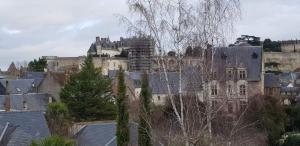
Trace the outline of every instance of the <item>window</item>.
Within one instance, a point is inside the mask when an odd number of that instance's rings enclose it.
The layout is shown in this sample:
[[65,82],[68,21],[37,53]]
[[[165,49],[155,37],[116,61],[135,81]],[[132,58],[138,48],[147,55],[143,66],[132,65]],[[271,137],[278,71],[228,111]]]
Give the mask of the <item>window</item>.
[[246,95],[246,86],[244,85],[240,85],[240,95]]
[[211,88],[211,95],[217,95],[217,85],[212,85]]
[[232,86],[230,85],[227,86],[227,91],[228,95],[232,95]]
[[234,103],[230,102],[228,104],[228,111],[229,113],[233,113],[233,104]]
[[217,79],[217,72],[213,72],[212,78],[215,79]]
[[239,70],[239,78],[241,79],[245,79],[246,77],[246,71],[245,70],[241,70],[240,72]]
[[212,101],[212,107],[213,109],[217,108],[217,101]]
[[240,111],[245,111],[247,106],[247,102],[245,101],[240,101]]
[[231,79],[232,77],[232,71],[230,70],[228,70],[227,75],[228,79]]

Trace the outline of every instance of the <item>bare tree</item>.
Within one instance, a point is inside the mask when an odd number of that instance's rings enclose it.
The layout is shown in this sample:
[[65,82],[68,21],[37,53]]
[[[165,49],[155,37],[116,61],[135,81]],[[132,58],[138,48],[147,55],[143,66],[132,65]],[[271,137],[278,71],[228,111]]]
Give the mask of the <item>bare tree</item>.
[[[200,83],[202,88],[196,89],[203,91],[202,95],[208,103],[205,110],[206,116],[201,118],[202,126],[195,124],[193,126],[189,125],[191,117],[195,118],[195,116],[189,116],[188,103],[184,103],[183,97],[184,93],[183,78],[183,70],[184,66],[183,61],[183,53],[188,46],[195,47],[199,47],[203,49],[201,56],[205,56],[210,45],[224,44],[226,41],[226,35],[231,32],[236,17],[239,16],[239,0],[128,0],[128,6],[133,13],[134,20],[123,17],[121,19],[128,24],[129,28],[128,30],[136,34],[149,35],[155,40],[156,51],[157,55],[157,63],[162,62],[160,65],[162,70],[161,70],[167,83],[168,96],[173,110],[175,114],[175,123],[179,125],[180,133],[186,146],[194,143],[199,140],[199,137],[205,135],[206,131],[211,139],[211,122],[213,114],[211,107],[211,102],[209,97],[208,78],[211,74],[213,68],[211,62],[213,62],[213,57],[214,51],[210,54],[209,61],[205,57],[200,63],[201,65],[198,73],[200,74],[202,83]],[[163,55],[171,50],[177,51],[176,59],[178,64],[179,78],[179,92],[178,97],[179,101],[178,106],[171,91],[166,66]],[[197,116],[201,115],[203,111],[196,110]],[[195,125],[199,127],[197,132],[192,129]],[[194,98],[198,100],[200,98]]]

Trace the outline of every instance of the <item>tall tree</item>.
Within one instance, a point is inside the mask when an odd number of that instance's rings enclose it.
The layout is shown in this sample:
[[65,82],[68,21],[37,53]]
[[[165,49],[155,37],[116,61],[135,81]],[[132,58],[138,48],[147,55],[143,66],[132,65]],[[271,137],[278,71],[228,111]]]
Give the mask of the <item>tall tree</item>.
[[47,68],[47,60],[46,60],[42,58],[37,59],[39,60],[34,59],[34,60],[29,62],[28,67],[30,71],[39,72],[44,72],[44,69]]
[[117,119],[117,128],[116,132],[117,140],[117,145],[120,146],[127,146],[129,143],[130,138],[129,125],[128,127],[129,122],[128,103],[128,98],[126,95],[126,87],[124,77],[124,72],[121,67],[118,74],[118,86],[117,105],[118,112]]
[[71,124],[70,122],[70,118],[68,109],[65,104],[61,103],[52,103],[50,104],[49,104],[45,115],[47,120],[50,131],[52,135],[67,136],[68,136],[69,128]]
[[150,113],[151,94],[149,90],[148,80],[148,77],[146,73],[143,74],[142,82],[142,86],[140,100],[140,111],[139,120],[138,136],[138,140],[139,146],[152,146],[151,137],[150,120],[149,121]]
[[[184,54],[185,49],[187,46],[198,47],[209,50],[211,45],[220,45],[226,41],[226,36],[230,33],[235,19],[239,12],[239,0],[202,0],[198,1],[188,0],[174,0],[170,1],[162,0],[128,0],[128,5],[133,15],[136,15],[135,19],[120,17],[124,22],[130,26],[128,28],[132,33],[150,36],[154,39],[157,56],[157,62],[167,62],[166,58],[164,55],[170,48],[175,50],[177,54]],[[207,126],[198,129],[192,128],[193,124],[185,124],[195,119],[188,119],[185,115],[184,117],[185,112],[183,100],[183,93],[182,69],[184,69],[182,61],[184,55],[177,55],[175,58],[178,63],[179,77],[179,84],[178,89],[180,102],[180,106],[176,107],[171,85],[167,72],[167,65],[164,63],[159,64],[163,72],[161,76],[166,83],[166,89],[174,112],[176,116],[175,122],[181,130],[175,134],[178,134],[185,146],[192,144],[191,140],[202,138],[199,136],[209,132],[211,138],[211,124],[211,106],[207,106]],[[205,79],[212,71],[212,65],[205,62],[201,62],[200,70],[197,72],[201,75],[202,81],[203,93],[206,98],[207,104],[211,104],[208,90]],[[213,52],[209,54],[208,51],[201,51],[203,56],[214,59],[211,55],[215,53]],[[213,48],[212,51],[216,51]],[[197,127],[201,127],[198,124]]]
[[70,76],[66,84],[63,88],[60,93],[60,97],[62,101],[66,104],[70,112],[70,115],[75,118],[75,121],[80,121],[101,120],[110,120],[115,119],[116,112],[116,108],[111,95],[111,83],[110,79],[102,75],[100,69],[96,69],[92,61],[92,57],[88,56],[85,60],[81,71]]

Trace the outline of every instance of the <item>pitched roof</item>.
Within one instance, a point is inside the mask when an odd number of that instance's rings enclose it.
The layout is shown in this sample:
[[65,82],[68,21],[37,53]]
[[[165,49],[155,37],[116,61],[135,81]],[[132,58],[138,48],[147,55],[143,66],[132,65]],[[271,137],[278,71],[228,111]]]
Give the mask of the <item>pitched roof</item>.
[[[27,105],[27,111],[46,111],[47,106],[49,102],[49,99],[47,94],[25,94],[23,95],[10,95],[10,103],[11,111],[23,111],[24,109],[24,101],[26,101]],[[4,104],[7,96],[3,95],[0,95],[0,111],[3,110],[5,110]]]
[[[94,124],[88,125],[86,126],[75,135],[77,142],[78,146],[115,146],[117,145],[116,140],[116,135],[115,137],[116,131],[116,123],[109,123],[105,124]],[[130,133],[130,145],[138,145],[137,136],[137,124],[131,123],[130,125],[129,123]]]
[[43,80],[46,76],[47,74],[44,72],[26,72],[23,78],[26,79],[34,79],[35,81],[36,86],[39,86]]
[[179,90],[179,73],[175,72],[167,72],[167,77],[169,82],[168,82],[167,82],[165,75],[163,72],[159,72],[161,73],[153,73],[149,74],[149,85],[152,90],[152,94],[166,94],[168,93],[168,89],[167,87],[168,83],[169,83],[171,89],[170,89],[172,94],[177,94]]
[[270,88],[280,88],[281,86],[280,80],[279,76],[271,73],[268,73],[264,75],[264,86]]
[[[36,86],[35,80],[33,79],[24,79],[10,80],[0,79],[0,83],[4,86],[3,87],[7,88],[7,89],[10,94],[14,94],[27,93],[31,92],[31,91],[33,87],[33,85]],[[6,81],[8,81],[8,87],[6,87]]]
[[[38,140],[46,137],[50,135],[50,133],[44,116],[43,113],[39,112],[0,112],[0,133],[5,133],[3,142],[5,142],[5,145],[10,146],[28,146],[31,142],[33,140]],[[4,127],[8,124],[11,126],[8,129],[8,131],[4,131]]]
[[262,47],[260,46],[234,46],[230,47],[220,47],[214,48],[214,54],[213,59],[214,59],[213,63],[213,67],[218,73],[222,75],[227,67],[237,67],[235,68],[241,67],[245,67],[247,70],[247,80],[250,81],[258,81],[261,79],[260,75],[262,68]]

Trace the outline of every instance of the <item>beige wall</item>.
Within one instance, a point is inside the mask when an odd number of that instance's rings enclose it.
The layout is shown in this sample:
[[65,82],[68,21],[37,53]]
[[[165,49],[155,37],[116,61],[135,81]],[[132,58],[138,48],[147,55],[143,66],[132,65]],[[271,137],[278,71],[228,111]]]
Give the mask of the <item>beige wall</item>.
[[[48,70],[50,71],[54,71],[54,72],[62,70],[65,68],[73,66],[77,67],[80,69],[81,69],[83,62],[84,64],[85,57],[81,56],[79,57],[52,57],[51,59],[47,59],[48,66]],[[108,74],[108,70],[118,70],[120,66],[125,70],[127,71],[128,69],[128,60],[123,58],[106,58],[94,57],[93,60],[95,67],[100,68],[101,66],[103,74],[106,75]]]
[[300,67],[300,53],[298,52],[289,52],[291,53],[285,52],[265,52],[263,55],[263,63],[270,62],[275,62],[280,63],[279,68],[279,70],[284,71],[293,71],[298,68]]
[[290,44],[282,44],[281,46],[282,52],[300,52],[300,43],[295,44],[297,43],[292,43]]

